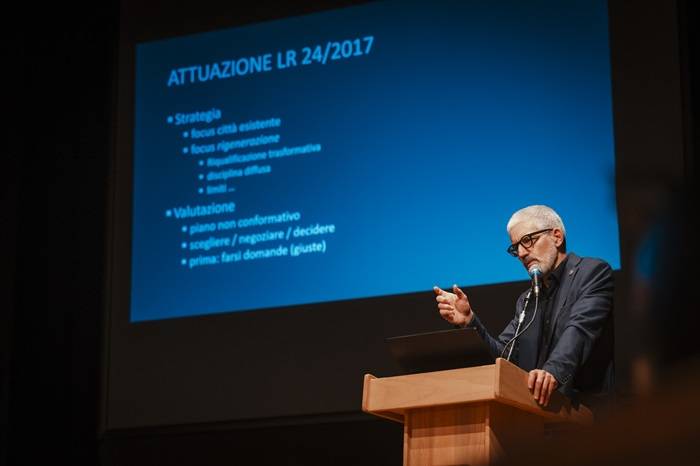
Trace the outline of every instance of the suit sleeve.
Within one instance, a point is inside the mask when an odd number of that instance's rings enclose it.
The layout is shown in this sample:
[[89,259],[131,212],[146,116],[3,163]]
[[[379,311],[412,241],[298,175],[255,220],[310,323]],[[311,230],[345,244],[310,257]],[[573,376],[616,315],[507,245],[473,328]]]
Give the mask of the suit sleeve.
[[595,342],[601,334],[612,309],[614,284],[612,270],[608,264],[601,262],[594,267],[583,280],[577,298],[571,305],[569,316],[561,335],[549,357],[542,368],[553,375],[562,386],[568,383],[573,378],[577,371],[586,361],[590,355]]
[[[506,345],[515,334],[518,322],[516,312],[516,317],[511,320],[506,327],[496,339],[491,335],[475,313],[474,316],[468,327],[475,328],[477,332],[486,343],[488,346],[491,354],[495,359],[501,356]],[[520,305],[520,299],[517,304]]]

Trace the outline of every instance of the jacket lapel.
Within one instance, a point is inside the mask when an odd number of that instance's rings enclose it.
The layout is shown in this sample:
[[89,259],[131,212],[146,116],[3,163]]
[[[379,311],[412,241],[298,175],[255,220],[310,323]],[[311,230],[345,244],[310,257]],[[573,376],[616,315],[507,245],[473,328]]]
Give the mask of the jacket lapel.
[[553,313],[548,335],[546,335],[546,343],[545,348],[548,348],[562,310],[566,305],[570,290],[581,261],[581,258],[572,253],[569,253],[565,270],[562,276],[561,288],[557,294],[556,302],[553,308]]

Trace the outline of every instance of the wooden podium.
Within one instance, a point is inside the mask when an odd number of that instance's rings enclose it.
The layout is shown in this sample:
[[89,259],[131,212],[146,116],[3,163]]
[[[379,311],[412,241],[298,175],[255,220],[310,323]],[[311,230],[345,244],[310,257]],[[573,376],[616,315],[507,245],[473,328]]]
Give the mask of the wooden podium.
[[548,407],[544,410],[536,403],[527,387],[528,373],[500,357],[493,365],[382,378],[366,374],[364,380],[362,410],[368,413],[404,423],[404,465],[487,465],[507,459],[510,454],[516,454],[521,447],[540,441],[544,434],[544,423],[591,424],[592,413],[586,407],[573,408],[567,398],[556,392],[552,396]]

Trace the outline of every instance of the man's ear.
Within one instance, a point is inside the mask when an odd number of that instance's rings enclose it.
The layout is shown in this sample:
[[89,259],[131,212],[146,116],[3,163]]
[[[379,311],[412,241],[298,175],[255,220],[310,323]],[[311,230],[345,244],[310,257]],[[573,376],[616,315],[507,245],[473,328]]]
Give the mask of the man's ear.
[[562,230],[558,228],[554,228],[552,232],[552,234],[555,238],[555,243],[557,247],[561,247],[564,241],[564,236]]

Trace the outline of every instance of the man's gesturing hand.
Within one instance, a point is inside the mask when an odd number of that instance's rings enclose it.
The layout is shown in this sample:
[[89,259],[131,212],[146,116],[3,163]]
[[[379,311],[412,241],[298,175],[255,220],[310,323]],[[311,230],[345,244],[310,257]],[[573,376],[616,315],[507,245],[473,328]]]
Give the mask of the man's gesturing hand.
[[529,372],[528,383],[528,387],[531,391],[535,400],[543,407],[547,406],[550,400],[551,394],[558,388],[558,383],[554,376],[546,371],[541,369],[535,369]]
[[473,317],[472,310],[467,297],[463,291],[455,285],[453,285],[453,293],[447,292],[436,286],[433,288],[436,295],[436,300],[438,304],[438,309],[442,317],[450,323],[455,325],[464,326],[470,323]]

